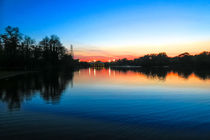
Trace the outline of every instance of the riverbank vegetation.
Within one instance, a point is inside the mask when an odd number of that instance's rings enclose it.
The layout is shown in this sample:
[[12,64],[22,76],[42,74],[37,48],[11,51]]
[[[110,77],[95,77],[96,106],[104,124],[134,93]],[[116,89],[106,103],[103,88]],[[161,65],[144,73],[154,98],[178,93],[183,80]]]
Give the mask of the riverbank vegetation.
[[39,42],[38,43],[33,39],[28,36],[26,36],[19,32],[19,28],[9,26],[5,28],[5,33],[4,33],[0,35],[0,65],[1,69],[21,69],[28,70],[46,68],[59,67],[63,67],[73,68],[74,63],[75,64],[79,62],[73,60],[72,55],[68,53],[67,49],[63,46],[58,36],[54,35],[52,35],[49,37],[45,37]]
[[210,52],[203,52],[198,54],[192,55],[186,52],[174,57],[168,57],[166,53],[152,54],[148,54],[141,57],[137,58],[133,60],[127,60],[126,58],[122,59],[120,59],[114,62],[106,63],[106,66],[133,66],[152,67],[171,67],[178,68],[176,67],[200,68],[210,68]]
[[[98,62],[89,63],[87,62],[79,62],[78,60],[74,60],[72,56],[68,51],[62,44],[58,36],[54,35],[44,37],[41,41],[37,42],[33,39],[28,36],[22,34],[17,27],[9,26],[5,28],[5,33],[0,34],[0,69],[8,69],[12,70],[17,69],[26,70],[49,69],[56,68],[73,69],[76,67],[86,67],[94,65],[94,63],[100,63]],[[204,52],[194,55],[192,55],[186,52],[174,57],[169,57],[165,52],[157,54],[148,54],[133,60],[129,60],[125,58],[124,59],[120,59],[114,62],[106,62],[102,65],[106,67],[121,66],[156,67],[168,67],[175,68],[179,67],[196,68],[210,68],[210,52]]]

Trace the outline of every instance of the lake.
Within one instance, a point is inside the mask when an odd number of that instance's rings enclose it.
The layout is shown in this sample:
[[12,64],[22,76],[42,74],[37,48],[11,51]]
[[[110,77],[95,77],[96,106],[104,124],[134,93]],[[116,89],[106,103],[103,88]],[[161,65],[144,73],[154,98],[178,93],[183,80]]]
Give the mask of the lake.
[[61,139],[84,140],[90,139],[103,140],[137,140],[141,139],[148,140],[167,140],[206,139],[210,139],[210,74],[208,71],[174,70],[163,69],[121,68],[102,68],[98,69],[90,68],[77,70],[73,72],[59,72],[31,73],[2,80],[0,80],[0,139],[24,139],[28,140],[35,139]]

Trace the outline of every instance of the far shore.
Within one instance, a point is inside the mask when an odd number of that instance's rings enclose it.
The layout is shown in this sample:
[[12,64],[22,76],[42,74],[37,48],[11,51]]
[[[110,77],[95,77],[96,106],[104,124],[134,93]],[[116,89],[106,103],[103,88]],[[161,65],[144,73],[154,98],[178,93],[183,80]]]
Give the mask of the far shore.
[[36,71],[0,71],[0,80],[9,78],[21,75],[34,72]]
[[126,65],[122,66],[109,66],[111,67],[124,68],[141,68],[143,66],[135,66],[129,65]]

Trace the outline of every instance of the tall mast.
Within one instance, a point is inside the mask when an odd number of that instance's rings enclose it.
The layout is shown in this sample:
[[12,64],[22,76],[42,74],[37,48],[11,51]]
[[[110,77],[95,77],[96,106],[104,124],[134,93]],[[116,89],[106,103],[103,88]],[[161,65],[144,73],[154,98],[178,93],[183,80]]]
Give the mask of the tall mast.
[[74,54],[73,49],[73,45],[71,45],[70,48],[71,48],[70,53],[73,59],[74,59]]

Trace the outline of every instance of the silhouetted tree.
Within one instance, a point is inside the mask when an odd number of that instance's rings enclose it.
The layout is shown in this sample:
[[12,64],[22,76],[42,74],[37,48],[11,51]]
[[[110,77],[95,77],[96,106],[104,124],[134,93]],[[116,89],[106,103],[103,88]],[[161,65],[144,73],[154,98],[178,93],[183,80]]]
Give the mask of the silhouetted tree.
[[[0,68],[7,68],[11,69],[18,68],[30,69],[47,67],[48,68],[56,67],[65,66],[69,68],[75,66],[89,66],[90,64],[84,62],[82,63],[76,60],[73,60],[72,56],[68,54],[66,49],[62,44],[58,36],[54,35],[44,37],[37,45],[34,40],[27,36],[21,37],[23,36],[19,31],[17,27],[14,28],[10,26],[5,28],[5,33],[0,35]],[[210,68],[210,52],[203,52],[199,54],[195,55],[191,55],[186,52],[179,55],[175,57],[168,57],[166,53],[163,52],[158,54],[148,54],[133,60],[129,60],[125,58],[124,59],[120,59],[115,62],[105,63],[105,66],[125,66],[133,65],[131,66],[153,67],[187,67],[196,68],[201,67]]]
[[59,67],[62,65],[68,65],[68,67],[73,67],[74,62],[72,57],[67,53],[67,51],[60,41],[59,37],[55,35],[51,35],[50,38],[48,37],[43,38],[37,45],[35,41],[36,40],[34,40],[27,36],[21,37],[23,36],[20,32],[19,34],[19,30],[17,27],[13,28],[9,26],[5,29],[5,33],[0,35],[0,68],[17,69],[15,68],[30,69],[48,67]]
[[195,64],[196,66],[201,67],[210,67],[210,52],[203,52],[198,55],[193,56],[196,58],[194,58]]
[[10,26],[9,26],[5,29],[5,33],[1,35],[1,40],[3,40],[3,45],[5,46],[1,48],[4,48],[3,56],[4,58],[4,64],[2,65],[10,66],[14,66],[18,65],[17,59],[18,61],[19,50],[20,42],[22,38],[21,34],[19,33],[19,29],[17,27],[13,28]]
[[186,67],[193,68],[206,67],[210,68],[210,52],[203,52],[199,54],[195,55],[190,55],[190,54],[186,52],[174,57],[168,57],[166,53],[152,54],[148,54],[133,60],[121,59],[117,60],[116,62],[106,63],[106,66],[124,66],[129,65],[134,66],[153,67],[166,67],[164,66],[171,67]]

